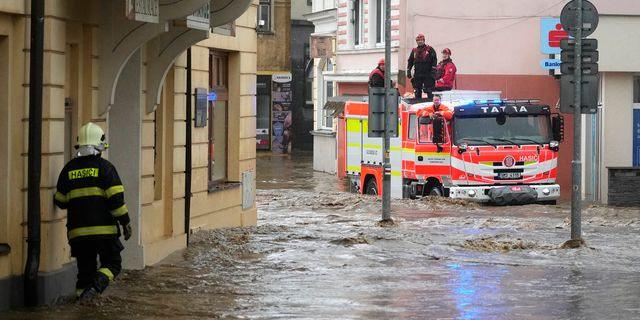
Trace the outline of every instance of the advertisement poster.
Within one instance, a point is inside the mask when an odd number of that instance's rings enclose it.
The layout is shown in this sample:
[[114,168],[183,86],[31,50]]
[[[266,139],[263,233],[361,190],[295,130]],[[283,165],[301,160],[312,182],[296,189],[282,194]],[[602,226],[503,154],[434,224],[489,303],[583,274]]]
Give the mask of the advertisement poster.
[[291,104],[292,100],[291,83],[291,74],[277,74],[272,77],[273,82],[272,91],[272,139],[271,148],[273,153],[289,153],[291,146],[290,140],[291,134],[292,117]]

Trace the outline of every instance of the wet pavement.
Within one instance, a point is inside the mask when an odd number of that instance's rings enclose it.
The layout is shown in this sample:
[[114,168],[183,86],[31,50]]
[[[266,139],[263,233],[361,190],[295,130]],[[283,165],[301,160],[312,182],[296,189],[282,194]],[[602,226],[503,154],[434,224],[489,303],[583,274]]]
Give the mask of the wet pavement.
[[584,207],[583,231],[587,246],[573,249],[563,247],[570,234],[568,206],[531,205],[512,207],[493,207],[441,198],[392,201],[394,225],[379,225],[381,201],[377,198],[348,193],[348,185],[330,175],[311,171],[311,153],[291,156],[259,156],[258,161],[257,185],[258,227],[205,231],[193,234],[191,247],[146,270],[124,272],[102,297],[87,303],[72,303],[1,314],[0,319],[88,319],[167,319],[543,319],[640,319],[640,208],[622,209],[594,206]]

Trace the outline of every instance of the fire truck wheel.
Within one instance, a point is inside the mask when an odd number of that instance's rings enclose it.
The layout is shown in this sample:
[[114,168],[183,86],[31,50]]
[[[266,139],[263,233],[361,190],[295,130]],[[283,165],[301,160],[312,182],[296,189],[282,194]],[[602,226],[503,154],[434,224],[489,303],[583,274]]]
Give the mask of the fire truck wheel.
[[378,195],[378,189],[376,181],[373,177],[371,180],[370,178],[366,185],[365,194],[372,195]]
[[443,193],[440,187],[439,186],[435,186],[434,188],[433,186],[428,195],[431,196],[437,196],[439,197],[443,195]]

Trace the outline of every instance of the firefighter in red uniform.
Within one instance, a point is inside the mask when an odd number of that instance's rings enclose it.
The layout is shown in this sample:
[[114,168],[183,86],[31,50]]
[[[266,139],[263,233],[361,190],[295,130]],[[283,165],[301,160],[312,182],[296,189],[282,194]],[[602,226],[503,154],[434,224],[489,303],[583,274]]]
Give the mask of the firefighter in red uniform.
[[[412,49],[411,53],[408,60],[407,72],[407,76],[410,80],[414,89],[416,98],[422,98],[422,93],[425,92],[430,101],[433,97],[434,81],[433,70],[437,63],[437,55],[434,49],[430,46],[425,44],[425,37],[423,34],[419,34],[416,38],[417,47]],[[415,71],[413,75],[411,70],[415,66]]]
[[[71,254],[77,261],[78,272],[76,286],[76,296],[84,300],[103,292],[114,278],[120,273],[122,260],[120,253],[124,248],[119,239],[120,235],[118,224],[122,227],[125,241],[129,239],[132,233],[128,211],[124,201],[124,188],[113,164],[101,158],[101,154],[107,147],[103,130],[96,124],[90,122],[79,129],[76,157],[67,163],[59,175],[54,202],[60,209],[67,209],[67,228]],[[97,256],[100,260],[100,268],[97,267]]]
[[436,76],[435,91],[448,91],[452,89],[457,69],[455,65],[451,59],[451,51],[448,47],[442,50],[443,60],[437,65],[436,70]]
[[370,73],[368,85],[370,86],[368,87],[384,87],[385,85],[385,62],[384,58],[381,58],[378,63],[377,67]]

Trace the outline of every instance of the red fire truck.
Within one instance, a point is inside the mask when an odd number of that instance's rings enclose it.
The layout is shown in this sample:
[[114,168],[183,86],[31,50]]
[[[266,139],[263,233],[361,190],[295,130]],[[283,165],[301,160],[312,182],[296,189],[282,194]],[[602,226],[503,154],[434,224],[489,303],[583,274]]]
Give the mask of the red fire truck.
[[[553,114],[550,107],[535,100],[501,100],[498,92],[467,92],[463,94],[453,91],[443,96],[443,103],[453,109],[453,118],[449,121],[439,118],[418,117],[417,111],[432,104],[423,100],[409,99],[400,99],[398,114],[399,118],[399,137],[391,139],[390,157],[391,169],[391,198],[413,198],[425,196],[445,196],[499,204],[513,204],[537,202],[554,203],[560,197],[560,186],[556,184],[559,143],[563,140],[563,118],[558,114]],[[353,186],[361,193],[379,195],[387,191],[382,189],[383,171],[382,138],[368,138],[368,106],[366,102],[349,101],[345,103],[344,119],[338,133],[339,144],[344,146],[338,156],[339,166],[345,168],[344,175],[350,179]]]

